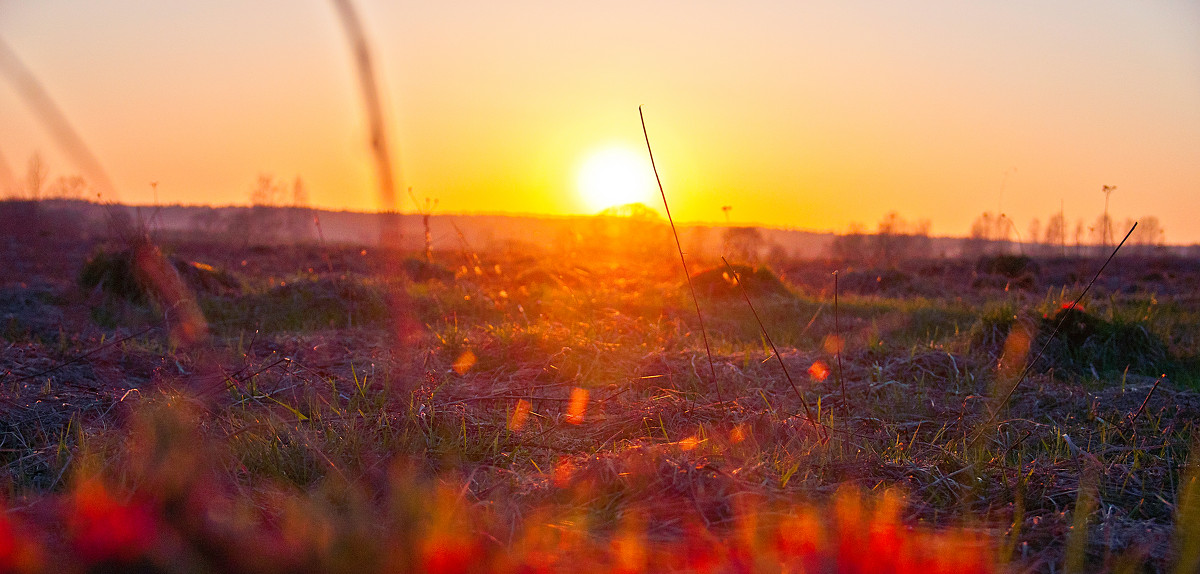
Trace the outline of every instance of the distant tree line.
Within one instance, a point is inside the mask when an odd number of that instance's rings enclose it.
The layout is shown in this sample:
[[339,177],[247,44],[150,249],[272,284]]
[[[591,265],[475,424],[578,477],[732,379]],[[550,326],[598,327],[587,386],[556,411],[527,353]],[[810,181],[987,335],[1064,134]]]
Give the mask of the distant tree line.
[[[1089,224],[1081,218],[1069,223],[1062,212],[1054,213],[1043,223],[1037,217],[1030,221],[1023,236],[1014,220],[1004,213],[984,212],[974,220],[961,247],[961,256],[970,257],[1007,253],[1035,256],[1089,257],[1107,252],[1135,222],[1127,217],[1117,227],[1107,211],[1107,198],[1116,187],[1104,185],[1105,211]],[[223,234],[245,245],[310,242],[318,238],[318,222],[309,202],[309,192],[298,176],[289,184],[270,175],[260,175],[249,193],[250,207],[230,210],[207,209],[192,216],[191,231],[204,235]],[[897,261],[933,257],[930,220],[907,221],[894,211],[885,215],[872,233],[862,223],[852,223],[847,233],[837,236],[831,244],[831,255],[837,259],[876,266],[890,266]],[[632,254],[646,252],[648,235],[656,239],[666,230],[659,214],[639,203],[607,209],[588,228],[558,242],[575,250],[581,241]],[[86,179],[76,174],[51,178],[50,171],[40,155],[35,153],[27,161],[25,173],[17,179],[5,174],[0,198],[28,201],[93,199],[94,190]],[[750,263],[780,258],[784,252],[781,246],[770,244],[757,227],[739,226],[725,228],[721,237],[722,254],[732,260]],[[1137,226],[1122,251],[1147,256],[1166,252],[1166,231],[1156,216],[1138,218]],[[642,234],[629,233],[628,226],[642,227]]]
[[[963,244],[963,255],[967,257],[1003,253],[1015,253],[1033,256],[1054,256],[1069,257],[1092,256],[1109,251],[1125,234],[1121,231],[1133,228],[1135,221],[1127,217],[1118,228],[1107,214],[1101,215],[1089,226],[1080,218],[1070,225],[1061,212],[1050,215],[1044,226],[1037,217],[1029,222],[1026,235],[1020,235],[1014,222],[1005,214],[995,215],[986,211],[974,221]],[[1123,248],[1123,252],[1149,255],[1164,252],[1166,244],[1165,230],[1157,216],[1145,216],[1136,221],[1137,227]]]
[[48,167],[39,154],[34,153],[27,162],[25,174],[14,181],[5,182],[5,187],[2,191],[3,198],[15,200],[37,201],[55,199],[80,200],[90,198],[93,192],[86,179],[78,175],[60,176],[51,180]]
[[198,234],[209,236],[220,233],[243,245],[255,245],[289,243],[305,243],[317,240],[316,216],[309,204],[309,194],[301,178],[296,177],[291,184],[276,180],[272,175],[259,175],[249,194],[251,206],[247,208],[221,210],[209,208],[192,216],[192,230]]
[[836,237],[831,246],[832,256],[843,261],[861,263],[874,266],[891,266],[902,260],[926,258],[933,256],[933,248],[930,236],[931,221],[924,219],[909,223],[895,211],[888,213],[878,224],[875,233],[869,233],[861,223],[852,223],[849,232]]

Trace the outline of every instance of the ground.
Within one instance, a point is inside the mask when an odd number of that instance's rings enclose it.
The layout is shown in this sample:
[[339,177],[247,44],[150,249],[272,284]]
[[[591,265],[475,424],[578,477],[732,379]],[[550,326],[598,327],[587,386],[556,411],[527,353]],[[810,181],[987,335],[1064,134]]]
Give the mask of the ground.
[[[140,242],[36,234],[3,237],[0,277],[0,481],[0,566],[21,570],[265,571],[404,570],[447,571],[883,571],[1167,570],[1196,563],[1200,519],[1192,425],[1200,414],[1197,368],[1200,264],[1184,260],[1118,256],[1075,310],[1072,306],[1104,261],[1062,259],[1025,263],[936,260],[865,270],[838,261],[773,261],[769,265],[725,267],[719,260],[692,259],[703,330],[672,246],[637,245],[577,254],[482,248],[424,255],[349,245],[247,246],[193,238],[149,237],[161,262],[188,286],[183,295],[165,294],[154,273],[130,271],[143,296],[112,289],[114,279],[82,281],[89,260],[118,259]],[[201,324],[182,309],[198,308]]]

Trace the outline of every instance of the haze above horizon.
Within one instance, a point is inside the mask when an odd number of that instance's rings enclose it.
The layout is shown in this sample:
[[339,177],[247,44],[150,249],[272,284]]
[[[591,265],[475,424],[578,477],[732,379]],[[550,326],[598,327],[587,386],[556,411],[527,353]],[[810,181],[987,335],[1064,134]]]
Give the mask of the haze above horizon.
[[[1104,209],[1103,185],[1114,185],[1109,210],[1115,222],[1155,215],[1172,243],[1200,243],[1200,62],[1200,4],[1061,1],[1037,3],[740,2],[491,3],[476,1],[401,4],[358,0],[382,87],[401,210],[415,209],[406,187],[419,199],[437,198],[437,213],[593,214],[609,202],[641,201],[661,208],[656,189],[648,184],[637,105],[643,105],[663,184],[677,220],[844,231],[856,221],[872,229],[890,211],[910,220],[929,219],[937,235],[965,235],[981,212],[1006,213],[1024,235],[1033,217],[1045,222],[1063,206],[1067,220],[1091,225]],[[367,210],[380,208],[367,137],[368,129],[348,43],[330,1],[290,1],[177,3],[44,1],[35,3],[0,0],[0,39],[38,80],[114,182],[119,201],[225,205],[247,203],[260,174],[304,182],[314,207]],[[83,172],[13,83],[10,72],[0,74],[0,187],[18,185],[30,156],[40,154],[54,177]]]

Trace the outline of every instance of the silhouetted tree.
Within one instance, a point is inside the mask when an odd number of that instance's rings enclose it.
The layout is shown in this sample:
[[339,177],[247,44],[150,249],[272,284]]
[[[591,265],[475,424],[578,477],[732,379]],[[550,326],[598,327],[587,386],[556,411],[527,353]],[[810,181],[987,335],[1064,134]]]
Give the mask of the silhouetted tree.
[[963,256],[972,258],[980,256],[989,252],[992,230],[994,225],[992,216],[990,212],[985,212],[976,218],[973,222],[970,228],[968,237],[963,244]]
[[1043,241],[1053,253],[1059,254],[1065,256],[1066,232],[1066,225],[1064,217],[1061,213],[1056,213],[1050,217],[1045,228]]
[[61,176],[55,179],[54,183],[47,188],[46,195],[47,198],[78,200],[88,195],[89,185],[87,181],[81,176],[75,175],[73,176]]
[[877,232],[873,238],[873,250],[874,262],[878,265],[894,266],[900,261],[928,256],[932,249],[932,244],[928,236],[931,225],[927,219],[912,225],[893,211],[885,215],[878,225]]
[[[1146,216],[1137,222],[1137,226],[1129,240],[1133,247],[1133,251],[1144,256],[1158,254],[1163,251],[1165,244],[1165,232],[1158,218],[1153,216]],[[1128,219],[1124,226],[1125,230],[1132,227],[1134,222]]]
[[259,176],[250,193],[251,208],[237,211],[227,221],[227,231],[232,237],[241,237],[243,245],[276,243],[286,222],[282,217],[282,213],[277,207],[286,201],[288,193],[285,184],[275,182],[272,176],[263,174]]
[[1107,251],[1107,247],[1113,244],[1112,235],[1113,224],[1110,216],[1103,213],[1089,229],[1093,245],[1094,244],[1101,247],[1101,251]]
[[832,256],[843,261],[854,262],[865,261],[869,256],[865,226],[857,221],[850,224],[847,232],[834,238],[831,246]]
[[581,230],[581,239],[578,247],[581,253],[638,258],[668,257],[674,252],[662,249],[663,245],[672,245],[674,240],[667,222],[659,213],[640,203],[612,207],[589,219],[589,224]]
[[1083,221],[1078,218],[1075,226],[1074,237],[1075,254],[1077,257],[1082,255],[1083,239],[1085,234],[1085,227]]
[[37,201],[42,199],[42,193],[45,182],[48,176],[48,171],[40,155],[35,153],[28,160],[24,184],[24,195],[26,199]]
[[765,243],[762,233],[757,227],[730,227],[725,229],[722,235],[724,255],[732,260],[750,263],[754,263],[759,260],[760,252]]
[[309,194],[300,177],[297,176],[293,181],[291,193],[291,204],[286,213],[286,228],[288,240],[294,243],[302,243],[310,241],[315,238],[315,228],[313,211],[309,205]]
[[1029,250],[1026,252],[1030,255],[1040,255],[1043,250],[1040,244],[1041,230],[1041,221],[1037,218],[1035,218],[1030,221],[1028,229],[1028,236]]

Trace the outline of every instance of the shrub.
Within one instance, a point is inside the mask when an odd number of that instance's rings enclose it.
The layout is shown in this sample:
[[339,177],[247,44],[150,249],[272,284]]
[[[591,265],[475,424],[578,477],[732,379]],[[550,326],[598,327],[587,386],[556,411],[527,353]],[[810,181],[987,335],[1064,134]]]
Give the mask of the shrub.
[[[792,292],[775,273],[765,266],[756,268],[745,265],[737,264],[731,266],[740,279],[750,297],[763,297],[772,296],[793,297]],[[715,298],[742,297],[741,292],[734,278],[730,276],[728,268],[721,266],[699,272],[692,277],[692,282],[699,295]]]

